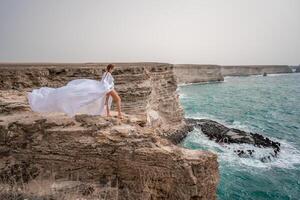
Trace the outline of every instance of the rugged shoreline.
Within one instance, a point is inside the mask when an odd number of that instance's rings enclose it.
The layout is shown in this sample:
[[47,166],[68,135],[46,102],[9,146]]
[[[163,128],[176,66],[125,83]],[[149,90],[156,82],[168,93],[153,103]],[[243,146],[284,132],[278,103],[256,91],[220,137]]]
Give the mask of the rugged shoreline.
[[[31,112],[26,97],[26,92],[44,86],[59,87],[71,80],[81,78],[99,79],[107,63],[101,63],[69,64],[65,63],[21,64],[2,64],[0,66],[0,125],[0,197],[9,198],[13,195],[23,198],[58,199],[61,195],[70,194],[77,198],[93,199],[105,196],[110,199],[216,199],[216,193],[219,177],[217,155],[211,152],[184,149],[176,145],[182,141],[193,128],[206,125],[207,131],[219,127],[222,133],[236,132],[235,136],[243,135],[244,139],[251,136],[254,141],[259,141],[274,150],[274,157],[280,150],[280,144],[256,135],[237,130],[233,130],[211,121],[201,121],[185,120],[183,110],[180,105],[177,92],[177,83],[184,83],[187,78],[191,76],[192,83],[199,83],[215,81],[223,81],[222,66],[207,66],[189,65],[188,70],[184,65],[178,66],[166,63],[116,63],[117,68],[114,74],[117,89],[122,97],[124,112],[127,113],[124,120],[120,121],[113,117],[109,118],[95,116],[77,115],[73,118],[68,118],[64,115],[59,113],[41,114]],[[45,191],[35,191],[32,183],[37,181],[44,185],[46,181]],[[218,131],[208,132],[211,138],[220,141]],[[244,152],[235,152],[240,156],[250,156],[255,153],[251,150]],[[20,185],[26,185],[28,190],[19,190]],[[261,159],[265,163],[270,158],[266,157]],[[225,137],[229,140],[229,135],[223,135],[223,142]],[[184,75],[179,78],[178,74]]]
[[[49,199],[71,198],[98,199],[159,199],[216,199],[216,191],[219,178],[217,155],[211,152],[184,149],[174,144],[180,142],[189,129],[184,120],[176,91],[177,83],[173,73],[173,65],[164,63],[125,63],[119,65],[114,73],[117,89],[122,97],[125,114],[125,119],[121,121],[114,117],[110,118],[96,116],[76,115],[73,119],[59,113],[43,114],[34,113],[30,110],[26,97],[26,92],[43,86],[59,87],[74,79],[83,78],[99,79],[106,64],[61,64],[57,66],[53,64],[40,64],[12,65],[0,65],[0,157],[0,197],[7,198],[11,197]],[[38,190],[34,183],[44,185],[43,190]]]
[[287,73],[294,73],[291,67],[287,65],[249,65],[231,66],[209,65],[201,65],[193,64],[195,65],[187,64],[178,64],[174,66],[174,73],[177,78],[177,82],[180,84],[198,83],[213,82],[218,82],[223,81],[225,76],[242,76],[259,75],[263,75],[264,73],[268,74]]
[[204,135],[206,135],[209,139],[214,141],[220,144],[228,144],[230,147],[230,144],[246,144],[251,145],[246,149],[235,149],[234,152],[240,157],[253,157],[256,153],[253,147],[264,148],[271,148],[272,152],[259,158],[260,162],[269,162],[272,158],[276,158],[280,152],[280,143],[273,141],[267,137],[257,133],[247,132],[237,129],[233,128],[229,128],[215,121],[207,119],[198,119],[186,118],[186,123],[194,128],[200,129]]

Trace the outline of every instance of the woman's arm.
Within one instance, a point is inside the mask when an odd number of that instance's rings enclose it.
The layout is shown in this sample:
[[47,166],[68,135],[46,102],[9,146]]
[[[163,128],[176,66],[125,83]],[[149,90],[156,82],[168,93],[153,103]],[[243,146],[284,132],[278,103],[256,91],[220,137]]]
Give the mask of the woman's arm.
[[112,75],[110,74],[112,73],[108,73],[108,79],[107,79],[109,84],[112,90],[114,87],[114,79]]

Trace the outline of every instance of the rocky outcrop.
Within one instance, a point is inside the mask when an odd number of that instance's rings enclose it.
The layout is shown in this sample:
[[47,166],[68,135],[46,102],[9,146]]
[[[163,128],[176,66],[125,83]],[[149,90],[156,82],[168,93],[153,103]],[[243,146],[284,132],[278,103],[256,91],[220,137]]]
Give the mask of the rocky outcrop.
[[292,71],[297,73],[300,72],[300,65],[289,65],[289,67],[290,67]]
[[[122,108],[125,113],[132,114],[138,114],[139,117],[147,119],[150,124],[158,126],[164,126],[165,130],[164,132],[167,133],[184,127],[182,123],[183,117],[183,111],[179,104],[178,97],[176,93],[177,84],[173,74],[173,65],[165,63],[116,63],[116,68],[113,73],[115,81],[115,86],[122,99]],[[60,87],[64,85],[69,81],[80,78],[101,79],[102,74],[107,64],[103,63],[89,63],[85,64],[0,64],[0,89],[5,90],[9,89],[30,91],[34,88],[38,88],[43,86],[52,87]],[[174,129],[170,131],[167,129]]]
[[[227,127],[217,122],[211,120],[203,119],[186,119],[186,122],[196,128],[200,128],[203,134],[207,135],[210,139],[222,144],[230,144],[234,143],[239,144],[249,144],[255,147],[264,148],[272,148],[274,152],[260,158],[261,162],[266,162],[270,160],[271,157],[277,157],[280,150],[280,143],[272,141],[268,138],[256,133],[247,132],[237,129]],[[235,152],[238,156],[243,157],[248,156],[252,157],[256,153],[255,150],[251,149],[244,150],[240,149],[236,149]]]
[[221,72],[223,76],[239,76],[258,75],[262,75],[265,73],[269,74],[286,73],[292,73],[292,69],[287,65],[254,65],[252,66],[241,65],[237,66],[222,66],[221,68]]
[[88,116],[79,114],[72,118],[60,113],[39,114],[31,112],[26,97],[26,92],[38,87],[45,86],[58,87],[63,85],[70,80],[80,78],[100,78],[103,69],[105,64],[66,65],[50,64],[39,65],[1,66],[0,85],[0,199],[18,198],[37,199],[185,199],[216,199],[216,189],[219,178],[217,156],[211,152],[184,149],[173,144],[169,139],[179,142],[183,136],[178,128],[188,129],[183,120],[182,110],[178,103],[176,92],[176,83],[172,71],[172,65],[155,63],[136,63],[132,64],[118,64],[114,75],[116,82],[116,88],[123,98],[125,114],[123,121],[113,117]]
[[225,66],[211,65],[183,64],[178,65],[174,65],[174,73],[177,79],[177,82],[181,84],[190,83],[213,82],[219,81],[223,81],[225,76],[239,76],[260,75],[266,74],[287,73],[292,73],[293,71],[289,66],[285,65],[258,65],[248,66],[244,65],[234,66]]
[[186,64],[182,64],[178,65],[174,65],[174,73],[177,78],[178,83],[182,84],[187,83],[197,83],[202,82],[219,81],[223,81],[224,79],[222,74],[221,73],[221,67],[217,65],[206,65]]

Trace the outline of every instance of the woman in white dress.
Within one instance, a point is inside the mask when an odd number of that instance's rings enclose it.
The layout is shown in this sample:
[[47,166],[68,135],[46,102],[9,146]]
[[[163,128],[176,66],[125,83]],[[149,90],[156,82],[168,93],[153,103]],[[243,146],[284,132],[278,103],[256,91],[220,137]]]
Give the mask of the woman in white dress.
[[121,106],[121,99],[117,93],[114,88],[114,80],[111,74],[114,68],[114,65],[110,64],[106,67],[106,71],[103,75],[101,81],[88,79],[79,79],[73,80],[69,82],[65,86],[58,88],[43,87],[38,89],[34,89],[33,91],[28,93],[28,101],[32,110],[36,112],[63,112],[72,117],[77,113],[93,115],[105,115],[110,116],[110,108],[113,99],[117,103],[118,117],[122,119]]

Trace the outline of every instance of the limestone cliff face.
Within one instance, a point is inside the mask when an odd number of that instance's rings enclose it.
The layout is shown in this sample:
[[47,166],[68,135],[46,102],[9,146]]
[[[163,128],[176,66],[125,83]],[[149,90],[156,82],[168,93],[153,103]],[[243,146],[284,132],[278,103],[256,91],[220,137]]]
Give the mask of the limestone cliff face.
[[206,82],[223,81],[225,76],[240,76],[257,75],[261,75],[264,73],[270,74],[283,73],[293,73],[292,69],[286,65],[268,65],[246,66],[229,66],[207,65],[203,65],[181,64],[179,65],[174,65],[174,73],[176,77],[178,83],[197,83]]
[[[115,81],[115,86],[122,99],[122,107],[124,112],[129,114],[138,113],[140,116],[148,119],[148,123],[159,125],[169,124],[177,126],[182,123],[183,116],[183,112],[179,104],[176,92],[177,84],[172,71],[174,65],[163,63],[117,63],[113,74]],[[0,89],[11,89],[31,91],[34,88],[38,88],[43,86],[54,87],[60,87],[64,85],[70,80],[83,78],[96,79],[101,79],[102,74],[107,64],[102,63],[100,64],[0,64]]]
[[174,65],[174,74],[176,75],[178,83],[196,83],[200,82],[219,81],[223,81],[224,79],[222,74],[221,73],[221,67],[217,65],[206,65],[186,64],[182,64],[178,65]]
[[26,97],[26,91],[43,86],[58,87],[66,84],[69,80],[81,78],[99,79],[106,64],[76,64],[10,65],[1,65],[0,85],[0,199],[8,199],[15,195],[30,199],[34,197],[47,197],[54,199],[120,199],[215,199],[217,184],[219,179],[217,158],[215,154],[209,152],[188,150],[175,145],[164,136],[174,136],[174,129],[184,126],[182,111],[177,100],[176,83],[172,70],[173,65],[160,63],[118,64],[113,75],[116,81],[116,87],[123,99],[124,110],[126,114],[124,120],[97,116],[77,115],[72,119],[61,113],[41,114],[31,112]]
[[260,65],[256,66],[222,66],[221,69],[223,76],[240,76],[257,75],[261,75],[264,73],[270,74],[283,73],[292,73],[292,69],[289,66],[285,65]]

